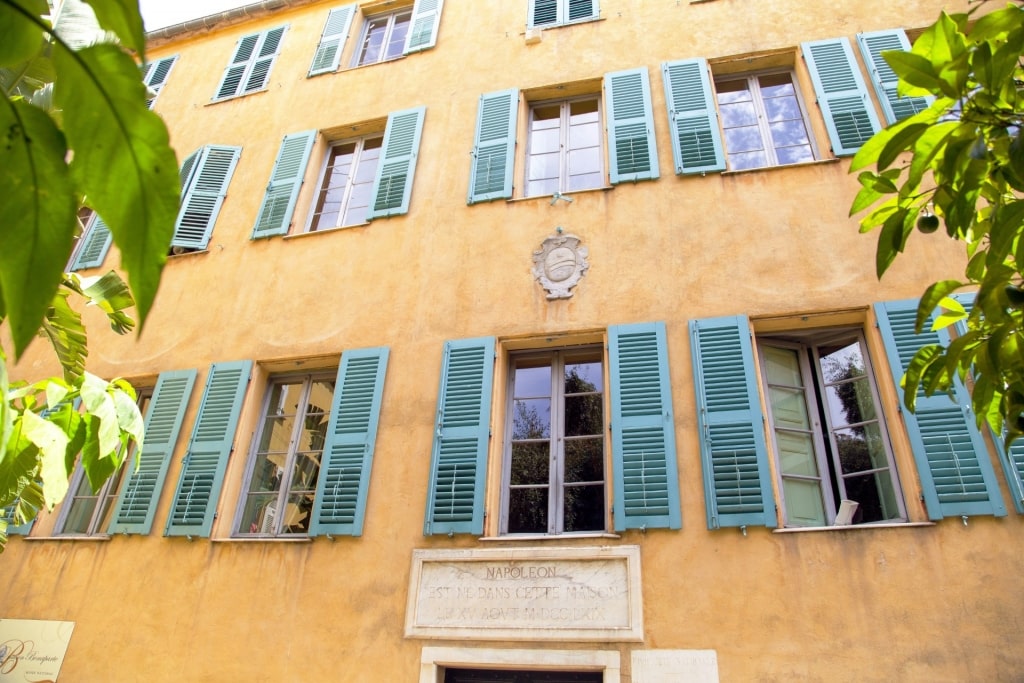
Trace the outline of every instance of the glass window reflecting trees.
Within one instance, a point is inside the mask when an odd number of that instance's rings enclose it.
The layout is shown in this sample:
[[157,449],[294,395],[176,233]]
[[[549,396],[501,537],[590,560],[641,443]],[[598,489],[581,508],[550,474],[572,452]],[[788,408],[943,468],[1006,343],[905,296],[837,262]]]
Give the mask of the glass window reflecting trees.
[[374,181],[380,158],[383,136],[378,135],[336,143],[330,148],[314,206],[309,227],[311,232],[366,223],[372,198]]
[[364,23],[360,43],[355,55],[353,66],[372,64],[396,58],[402,56],[411,19],[411,8],[386,14],[370,17]]

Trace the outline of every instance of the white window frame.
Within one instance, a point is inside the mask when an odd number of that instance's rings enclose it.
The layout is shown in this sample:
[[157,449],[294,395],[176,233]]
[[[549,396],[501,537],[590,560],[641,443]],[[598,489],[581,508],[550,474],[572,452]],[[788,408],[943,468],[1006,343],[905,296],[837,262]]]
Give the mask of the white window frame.
[[[530,188],[530,162],[533,155],[533,123],[536,109],[558,105],[560,109],[559,132],[559,165],[558,188],[554,191],[559,194],[570,192],[585,191],[605,187],[607,183],[607,172],[605,154],[604,116],[602,110],[602,99],[600,94],[595,93],[563,99],[534,101],[528,103],[527,127],[526,131],[527,141],[523,174],[524,197],[552,196],[550,192],[531,193]],[[573,103],[595,101],[598,120],[598,150],[599,167],[588,172],[599,174],[600,182],[592,187],[569,189],[569,148],[570,110]]]
[[534,29],[539,28],[543,29],[592,21],[594,21],[600,18],[600,2],[595,3],[594,13],[581,18],[573,19],[569,19],[570,0],[556,0],[556,18],[554,22],[538,24],[534,22],[534,18],[535,7],[537,0],[528,0],[528,27]]
[[[508,361],[508,374],[504,408],[506,417],[503,444],[501,499],[499,530],[501,536],[574,535],[601,534],[609,530],[609,494],[612,470],[609,460],[609,443],[607,429],[608,416],[607,357],[600,345],[581,345],[540,350],[511,352]],[[548,496],[547,531],[509,532],[512,450],[515,409],[515,370],[519,363],[546,359],[551,370],[551,384],[548,396],[551,402],[550,434],[548,440],[551,448],[549,478],[547,486]],[[601,384],[599,391],[602,406],[601,461],[603,478],[599,484],[602,489],[603,510],[602,515],[603,522],[601,528],[566,532],[564,528],[564,492],[567,487],[564,480],[565,448],[565,422],[563,409],[565,395],[563,379],[566,361],[597,362],[601,364]],[[577,482],[582,485],[597,486],[598,482]],[[525,486],[521,488],[539,487],[544,485]],[[598,435],[588,435],[582,438],[591,438]]]
[[[842,328],[822,328],[791,334],[783,333],[757,334],[757,344],[761,375],[759,384],[767,412],[769,433],[781,514],[784,527],[801,527],[791,520],[785,496],[784,479],[788,477],[783,474],[768,379],[766,346],[794,350],[798,355],[808,416],[818,472],[818,477],[827,526],[835,524],[841,500],[847,498],[844,479],[888,469],[899,515],[893,518],[857,523],[860,525],[906,523],[908,519],[903,490],[890,438],[890,428],[887,423],[878,390],[878,386],[863,329],[846,327]],[[868,383],[887,464],[886,468],[875,468],[844,476],[835,439],[834,432],[851,426],[832,427],[828,408],[824,406],[826,383],[821,373],[817,348],[823,345],[845,341],[858,343],[864,363],[864,377]],[[815,477],[793,477],[811,481]],[[839,501],[832,491],[838,492]]]
[[[719,114],[719,126],[722,133],[722,146],[728,170],[750,170],[783,166],[806,162],[780,163],[772,136],[761,90],[760,79],[767,76],[788,75],[791,81],[812,157],[811,161],[820,159],[807,109],[796,73],[792,68],[755,71],[724,75],[714,77],[713,86],[716,108]],[[724,118],[721,114],[721,105],[718,100],[718,94],[721,84],[735,81],[746,81],[758,119],[758,127],[766,159],[765,165],[737,169],[733,167]]]
[[[352,227],[369,224],[369,215],[372,210],[374,197],[372,191],[377,168],[369,182],[371,189],[370,201],[366,209],[366,214],[361,221],[348,224],[343,223],[344,217],[347,213],[353,189],[352,179],[358,174],[360,166],[363,162],[363,155],[367,141],[380,140],[379,155],[377,161],[378,170],[383,156],[383,144],[384,132],[369,133],[360,137],[331,141],[324,155],[314,195],[306,223],[304,232],[322,232],[334,229]],[[346,185],[338,215],[335,225],[331,226],[315,227],[317,215],[317,207],[327,189],[324,184],[329,182],[329,166],[332,154],[336,148],[348,144],[356,144],[352,168],[349,175],[349,181]]]
[[[391,57],[386,57],[386,47],[390,44],[397,17],[405,16],[407,27],[407,32],[412,29],[412,6],[404,6],[391,11],[367,16],[363,18],[359,41],[355,46],[350,66],[353,68],[361,66],[366,66],[394,60],[404,56],[405,45],[408,41],[408,36],[403,40],[402,49],[399,53]],[[363,56],[366,49],[371,25],[376,21],[387,17],[387,24],[382,42],[380,55],[374,61],[363,61]]]

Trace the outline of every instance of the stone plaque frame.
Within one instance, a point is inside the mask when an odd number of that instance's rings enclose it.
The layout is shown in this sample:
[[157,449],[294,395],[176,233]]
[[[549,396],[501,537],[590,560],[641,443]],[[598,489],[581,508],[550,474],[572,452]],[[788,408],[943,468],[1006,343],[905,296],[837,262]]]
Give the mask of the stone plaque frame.
[[425,550],[414,550],[406,613],[405,637],[458,640],[642,642],[643,634],[640,553],[638,545],[607,547],[579,547]]

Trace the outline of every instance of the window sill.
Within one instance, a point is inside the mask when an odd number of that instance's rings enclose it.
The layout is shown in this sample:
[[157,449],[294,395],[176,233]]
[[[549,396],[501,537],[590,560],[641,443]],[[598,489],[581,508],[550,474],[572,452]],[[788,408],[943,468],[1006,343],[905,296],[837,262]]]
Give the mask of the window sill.
[[[559,192],[559,198],[588,193],[601,192],[605,192],[613,190],[615,186],[609,185],[592,188],[563,192]],[[531,200],[544,200],[551,202],[555,195],[533,195],[529,196],[514,197],[505,201],[510,203],[530,201]],[[481,204],[487,202],[476,202]]]
[[727,170],[720,173],[723,176],[731,176],[777,170],[782,169],[799,168],[833,164],[837,163],[842,160],[837,157],[832,158],[816,160],[808,162],[789,164],[766,166],[756,168],[737,170]]
[[79,542],[84,541],[88,542],[101,541],[110,541],[113,536],[105,534],[83,535],[69,535],[37,536],[23,536],[24,540],[29,541],[72,541]]
[[265,87],[260,89],[242,93],[218,99],[213,99],[202,106],[210,106],[229,101],[243,98],[261,93],[269,92],[269,87]]
[[167,255],[168,260],[173,259],[178,259],[190,256],[205,254],[210,253],[208,249],[199,249],[191,251],[184,251],[178,254],[170,253]]
[[[526,27],[528,31],[535,31],[539,30],[546,31],[552,29],[574,26],[588,23],[606,21],[605,17],[598,16],[583,18],[572,21],[567,21],[559,23],[555,23],[535,25]],[[521,35],[526,35],[526,33],[522,33]]]
[[312,537],[305,536],[301,537],[239,537],[215,538],[208,539],[213,543],[239,543],[243,544],[250,543],[310,543],[313,541]]
[[589,533],[569,534],[521,534],[497,536],[487,536],[478,538],[480,542],[525,541],[531,542],[544,541],[563,541],[569,539],[592,539],[596,538],[615,539],[621,539],[621,535],[607,532],[587,532]]
[[800,527],[782,528],[774,529],[772,533],[778,534],[828,532],[879,529],[912,528],[927,527],[937,526],[932,522],[901,522],[897,523],[867,524],[818,527]]
[[283,236],[283,240],[291,240],[318,235],[338,232],[348,230],[355,228],[366,227],[372,224],[368,221],[362,223],[319,230],[288,234]]
[[336,73],[353,71],[396,62],[406,58],[408,54],[403,54],[390,58],[370,63],[353,65],[335,70],[334,72],[324,72],[327,73]]

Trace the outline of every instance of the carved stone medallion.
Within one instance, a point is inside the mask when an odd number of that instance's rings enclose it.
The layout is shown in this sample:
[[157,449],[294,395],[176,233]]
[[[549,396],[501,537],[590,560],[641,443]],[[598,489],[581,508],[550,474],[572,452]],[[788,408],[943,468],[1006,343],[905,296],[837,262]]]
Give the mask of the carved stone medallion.
[[560,227],[558,233],[545,239],[540,250],[533,252],[534,266],[532,272],[539,283],[548,293],[546,298],[550,300],[570,298],[575,287],[589,268],[587,248],[580,246],[581,240],[573,234],[562,234]]

